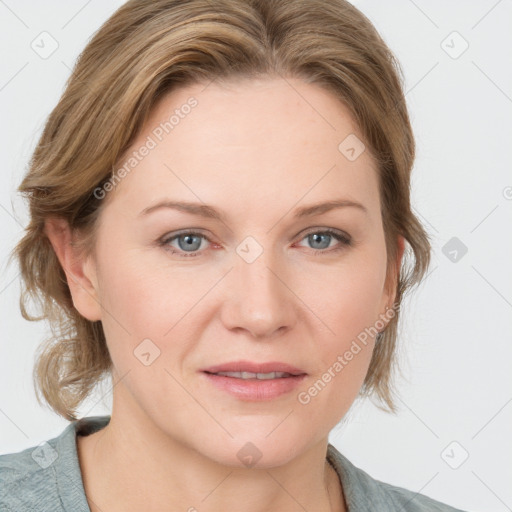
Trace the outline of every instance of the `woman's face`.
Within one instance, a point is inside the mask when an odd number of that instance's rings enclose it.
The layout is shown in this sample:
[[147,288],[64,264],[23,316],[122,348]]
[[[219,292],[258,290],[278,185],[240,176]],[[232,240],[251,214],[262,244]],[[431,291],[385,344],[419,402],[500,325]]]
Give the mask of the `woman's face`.
[[[297,80],[267,79],[185,87],[171,92],[159,102],[118,169],[126,164],[122,179],[105,195],[94,259],[87,268],[100,306],[95,315],[101,319],[117,377],[124,377],[114,388],[114,413],[127,422],[137,418],[177,442],[223,464],[241,465],[249,454],[262,467],[283,464],[325,439],[354,402],[367,372],[375,340],[367,331],[376,325],[394,299],[385,289],[386,251],[379,199],[377,172],[368,150],[364,150],[356,136],[361,137],[346,108],[322,88]],[[205,373],[226,370],[224,364],[245,361],[238,370],[259,370],[247,364],[272,363],[259,373],[284,370],[275,363],[293,366],[299,377],[279,377],[256,381]],[[333,208],[317,206],[343,200],[354,204]],[[194,204],[189,207],[165,207],[165,202]]]

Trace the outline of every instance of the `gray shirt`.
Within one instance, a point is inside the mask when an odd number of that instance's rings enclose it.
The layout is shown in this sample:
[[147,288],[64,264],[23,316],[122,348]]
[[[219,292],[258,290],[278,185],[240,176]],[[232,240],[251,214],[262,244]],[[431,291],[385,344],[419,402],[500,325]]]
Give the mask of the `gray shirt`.
[[[59,436],[35,446],[16,453],[0,455],[0,512],[90,512],[84,489],[77,451],[76,436],[94,433],[108,424],[111,416],[92,416],[71,422]],[[356,467],[332,445],[328,444],[327,459],[336,470],[341,481],[349,512],[386,512],[411,511],[462,512],[462,511],[420,494],[376,480],[364,471]]]

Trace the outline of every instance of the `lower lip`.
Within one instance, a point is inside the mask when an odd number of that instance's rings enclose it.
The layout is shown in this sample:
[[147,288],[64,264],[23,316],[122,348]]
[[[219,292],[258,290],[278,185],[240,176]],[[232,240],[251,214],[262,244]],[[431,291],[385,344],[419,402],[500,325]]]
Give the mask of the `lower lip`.
[[290,392],[299,386],[306,376],[305,374],[297,376],[288,377],[264,380],[252,379],[245,380],[243,379],[212,374],[203,372],[212,384],[221,389],[240,399],[252,401],[264,401],[276,398]]

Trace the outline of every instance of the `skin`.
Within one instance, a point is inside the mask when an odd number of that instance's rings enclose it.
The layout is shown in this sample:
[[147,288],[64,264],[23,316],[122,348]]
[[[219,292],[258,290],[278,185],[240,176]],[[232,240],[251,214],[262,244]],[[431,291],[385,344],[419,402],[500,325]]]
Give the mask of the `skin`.
[[[110,424],[101,431],[78,439],[79,458],[90,510],[228,510],[261,511],[346,510],[340,480],[325,460],[329,431],[343,418],[355,399],[367,373],[374,345],[373,338],[306,406],[298,402],[297,393],[308,389],[350,346],[360,332],[369,327],[392,305],[396,289],[396,274],[386,283],[386,253],[376,169],[368,149],[351,162],[337,148],[350,133],[362,137],[347,108],[323,88],[295,79],[268,78],[218,84],[197,84],[174,91],[161,99],[130,149],[138,149],[155,128],[193,95],[199,104],[106,196],[93,257],[83,258],[73,251],[71,230],[63,220],[49,219],[45,229],[66,272],[75,307],[87,319],[102,322],[114,367],[113,409]],[[287,362],[308,373],[300,388],[272,400],[253,402],[236,398],[210,384],[199,369],[238,359]],[[139,217],[140,211],[163,199],[203,202],[225,212],[224,222],[166,208]],[[310,218],[294,218],[296,208],[334,199],[347,199],[363,204],[367,212],[354,207],[339,208]],[[206,236],[192,248],[195,258],[172,254],[168,247],[187,255],[184,236],[160,247],[157,242],[162,236],[193,228]],[[160,349],[160,355],[147,367],[133,354],[139,344],[148,337]],[[250,264],[235,251],[248,235],[261,245],[263,253]],[[250,440],[263,455],[254,467],[247,468],[236,454]],[[320,233],[328,227],[349,234],[353,243],[348,247],[329,235],[317,242],[307,234]],[[397,272],[403,252],[403,239],[398,239]]]

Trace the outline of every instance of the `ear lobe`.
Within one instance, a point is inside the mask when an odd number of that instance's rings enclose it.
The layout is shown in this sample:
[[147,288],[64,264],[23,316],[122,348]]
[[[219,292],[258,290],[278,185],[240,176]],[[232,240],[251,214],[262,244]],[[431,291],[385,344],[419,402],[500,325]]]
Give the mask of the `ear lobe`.
[[101,315],[102,309],[99,301],[99,297],[95,267],[94,263],[84,258],[73,244],[74,239],[72,231],[67,221],[61,218],[53,217],[46,220],[44,231],[50,241],[60,263],[65,273],[67,281],[75,307],[83,317],[91,321],[96,321],[101,320]]

